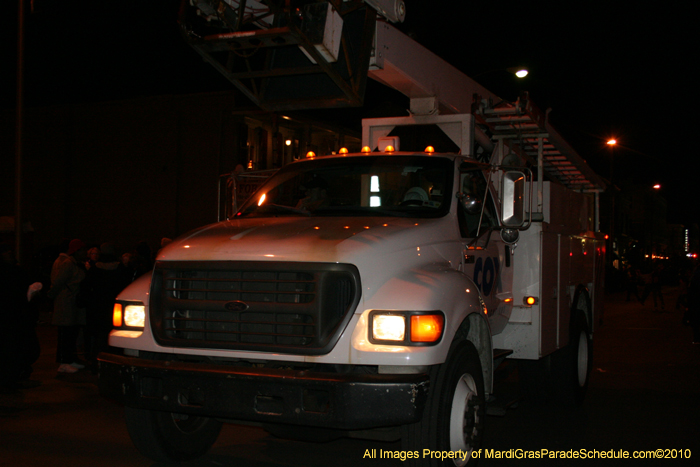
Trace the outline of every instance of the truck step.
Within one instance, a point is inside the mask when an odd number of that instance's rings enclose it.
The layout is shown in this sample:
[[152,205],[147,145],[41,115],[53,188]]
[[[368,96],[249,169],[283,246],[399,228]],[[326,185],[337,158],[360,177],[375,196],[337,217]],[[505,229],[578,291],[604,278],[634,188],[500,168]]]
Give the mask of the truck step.
[[500,417],[504,416],[509,408],[517,408],[518,403],[522,397],[518,396],[514,398],[501,399],[491,396],[488,401],[486,410],[486,414],[490,416],[496,416]]
[[506,357],[512,354],[514,350],[508,349],[499,349],[493,348],[493,357],[494,369],[498,368],[502,362],[506,359]]

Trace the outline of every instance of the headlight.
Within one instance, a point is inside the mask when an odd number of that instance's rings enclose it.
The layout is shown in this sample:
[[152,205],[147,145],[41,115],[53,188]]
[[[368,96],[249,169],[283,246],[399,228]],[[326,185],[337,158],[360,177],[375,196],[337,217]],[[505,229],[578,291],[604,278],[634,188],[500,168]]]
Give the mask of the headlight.
[[113,309],[113,324],[115,328],[143,328],[145,324],[145,306],[140,302],[116,302]]
[[377,340],[384,340],[401,342],[405,339],[406,321],[405,317],[401,315],[390,315],[376,314],[372,320],[372,336]]
[[441,339],[444,329],[444,315],[438,311],[394,311],[372,310],[369,314],[369,341],[374,344],[420,346],[437,344]]

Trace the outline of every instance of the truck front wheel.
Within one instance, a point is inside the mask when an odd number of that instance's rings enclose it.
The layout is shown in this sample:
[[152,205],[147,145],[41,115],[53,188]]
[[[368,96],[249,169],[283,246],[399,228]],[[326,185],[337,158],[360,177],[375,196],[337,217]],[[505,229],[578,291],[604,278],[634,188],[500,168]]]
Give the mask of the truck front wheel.
[[472,459],[472,452],[478,449],[481,444],[486,413],[484,383],[480,360],[476,349],[472,343],[467,341],[454,342],[446,362],[434,368],[431,374],[431,387],[429,393],[429,399],[424,409],[422,420],[417,423],[405,426],[402,432],[402,440],[405,451],[418,451],[418,459],[412,459],[414,466],[432,466],[445,465],[442,459],[431,454],[425,455],[424,450],[435,452],[451,451],[455,453],[462,451],[462,456],[452,459],[455,466],[466,466]]
[[206,453],[217,439],[221,429],[221,423],[215,419],[126,407],[125,412],[126,425],[133,443],[142,454],[157,462],[181,462],[195,459]]

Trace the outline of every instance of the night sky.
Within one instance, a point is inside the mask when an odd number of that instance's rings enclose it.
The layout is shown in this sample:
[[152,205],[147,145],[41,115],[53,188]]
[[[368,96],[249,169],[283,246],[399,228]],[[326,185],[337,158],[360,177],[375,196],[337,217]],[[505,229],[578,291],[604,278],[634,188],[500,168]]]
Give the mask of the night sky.
[[[693,223],[700,219],[695,178],[700,168],[700,159],[694,146],[697,124],[695,75],[699,54],[697,26],[691,2],[642,3],[601,1],[569,2],[407,0],[407,20],[399,28],[503,98],[513,99],[524,89],[542,110],[552,107],[551,122],[603,178],[609,176],[610,151],[604,141],[613,136],[620,142],[614,153],[616,182],[634,181],[643,184],[661,183],[669,206],[669,223]],[[124,99],[150,95],[177,94],[230,90],[234,87],[198,56],[180,36],[176,22],[179,0],[129,0],[104,2],[80,0],[26,0],[35,8],[26,17],[25,105],[40,106]],[[1,16],[3,53],[2,82],[1,108],[12,109],[15,101],[16,1],[8,1]],[[502,69],[523,65],[532,71],[525,81],[517,82]],[[378,93],[373,85],[364,109],[375,107]]]

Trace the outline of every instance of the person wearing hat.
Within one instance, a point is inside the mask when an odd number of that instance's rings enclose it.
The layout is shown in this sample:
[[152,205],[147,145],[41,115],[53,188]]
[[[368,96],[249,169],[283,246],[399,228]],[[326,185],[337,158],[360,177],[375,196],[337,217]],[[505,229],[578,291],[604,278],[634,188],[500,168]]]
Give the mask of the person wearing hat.
[[54,301],[54,307],[52,323],[58,327],[57,360],[59,373],[74,373],[85,366],[77,359],[77,341],[81,326],[85,325],[85,310],[78,307],[76,299],[82,282],[85,277],[85,272],[82,266],[87,258],[87,249],[85,243],[79,239],[74,239],[69,244],[67,251],[60,254],[52,266],[51,277],[51,289],[46,293],[48,297]]

